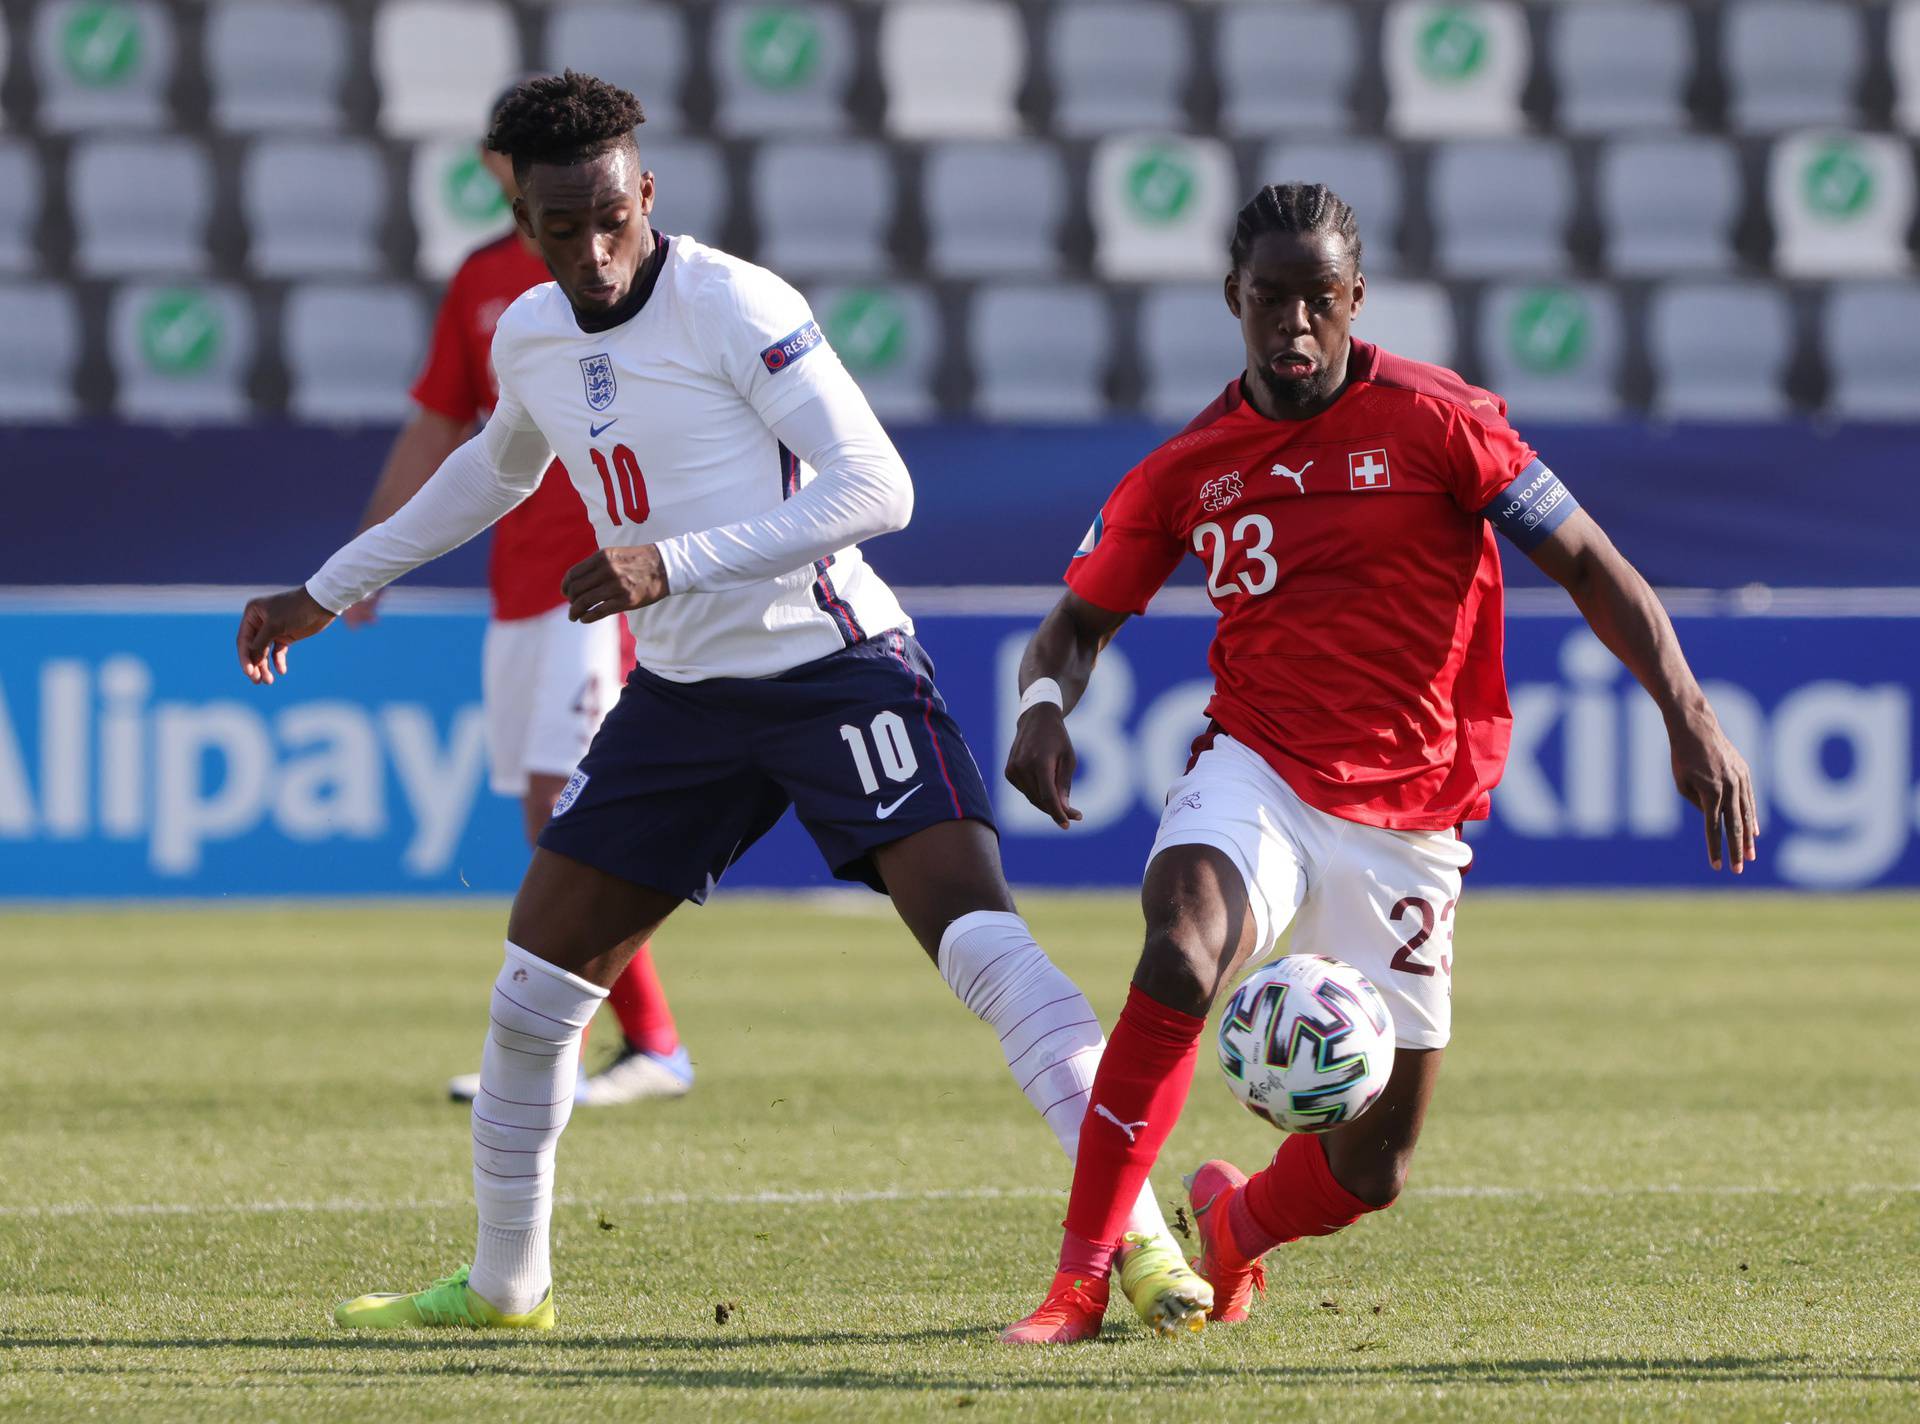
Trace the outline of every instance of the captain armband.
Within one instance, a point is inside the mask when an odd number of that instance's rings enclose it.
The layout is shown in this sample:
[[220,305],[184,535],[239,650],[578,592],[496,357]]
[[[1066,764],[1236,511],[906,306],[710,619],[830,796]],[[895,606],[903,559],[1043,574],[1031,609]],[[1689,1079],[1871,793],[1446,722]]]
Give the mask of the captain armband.
[[1511,482],[1506,489],[1480,512],[1522,551],[1530,551],[1540,546],[1579,507],[1574,497],[1556,474],[1537,458]]

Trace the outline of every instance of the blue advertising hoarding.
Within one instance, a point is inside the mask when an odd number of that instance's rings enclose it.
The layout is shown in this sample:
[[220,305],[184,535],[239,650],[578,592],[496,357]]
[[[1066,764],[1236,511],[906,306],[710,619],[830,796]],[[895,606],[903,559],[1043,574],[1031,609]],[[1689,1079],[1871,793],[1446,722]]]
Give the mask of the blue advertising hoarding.
[[[266,689],[242,679],[232,647],[240,591],[19,591],[0,599],[0,899],[22,900],[136,897],[505,893],[515,886],[526,855],[517,808],[487,791],[478,686],[484,603],[477,595],[397,595],[372,629],[337,628],[294,649],[291,675]],[[1824,889],[1920,884],[1915,714],[1920,702],[1920,598],[1908,592],[1782,595],[1763,608],[1721,595],[1674,599],[1678,630],[1727,727],[1755,766],[1766,837],[1749,883]],[[945,694],[998,793],[1009,875],[1021,885],[1135,885],[1166,784],[1179,773],[1208,691],[1204,654],[1211,621],[1178,590],[1121,632],[1072,721],[1081,767],[1074,798],[1086,821],[1061,833],[1024,805],[997,777],[1014,716],[1013,669],[1051,589],[906,592]],[[1689,887],[1711,884],[1698,817],[1674,793],[1659,715],[1557,593],[1518,596],[1508,626],[1508,668],[1516,719],[1513,754],[1489,823],[1473,828],[1476,885]],[[800,887],[833,883],[790,818],[730,875],[724,887]]]

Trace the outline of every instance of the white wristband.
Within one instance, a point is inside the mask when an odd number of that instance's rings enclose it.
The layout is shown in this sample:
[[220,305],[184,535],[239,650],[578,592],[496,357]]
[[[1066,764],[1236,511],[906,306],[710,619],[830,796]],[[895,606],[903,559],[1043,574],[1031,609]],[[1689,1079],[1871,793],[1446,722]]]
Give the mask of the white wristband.
[[1033,707],[1043,704],[1064,708],[1064,698],[1060,687],[1055,679],[1042,677],[1030,684],[1022,694],[1017,715],[1022,715]]

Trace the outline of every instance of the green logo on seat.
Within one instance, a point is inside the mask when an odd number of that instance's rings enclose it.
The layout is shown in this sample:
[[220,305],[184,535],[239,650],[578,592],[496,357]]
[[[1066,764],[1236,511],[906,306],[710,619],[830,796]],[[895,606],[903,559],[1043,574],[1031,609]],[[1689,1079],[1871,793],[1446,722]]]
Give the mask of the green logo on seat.
[[762,88],[779,91],[801,87],[814,73],[820,59],[820,37],[817,25],[802,11],[771,8],[756,12],[747,20],[740,41],[740,61],[747,75]]
[[509,211],[509,203],[504,193],[477,153],[468,151],[448,166],[443,178],[443,192],[447,209],[461,222],[473,226],[492,225],[503,219]]
[[1532,289],[1524,294],[1514,308],[1509,321],[1508,340],[1513,357],[1524,369],[1541,374],[1561,373],[1577,364],[1586,351],[1590,333],[1590,321],[1586,302],[1579,293],[1565,288],[1548,287]]
[[127,5],[111,3],[80,5],[69,18],[62,37],[62,53],[69,71],[80,83],[93,87],[109,87],[124,82],[140,64],[143,38],[137,13]]
[[1141,222],[1162,226],[1178,220],[1193,199],[1198,183],[1195,171],[1187,155],[1173,146],[1161,144],[1148,147],[1133,160],[1126,173],[1126,191],[1129,205]]
[[826,336],[849,369],[861,375],[881,371],[898,360],[905,349],[908,321],[902,304],[884,290],[867,288],[850,291],[838,298],[826,314],[824,324]]
[[1488,37],[1484,28],[1465,6],[1440,6],[1429,13],[1417,34],[1417,64],[1422,73],[1432,80],[1445,83],[1461,83],[1471,79],[1487,60]]
[[1802,174],[1803,199],[1811,212],[1830,220],[1846,220],[1857,216],[1871,204],[1874,193],[1874,174],[1859,145],[1848,139],[1833,139],[1821,145],[1810,158]]
[[151,369],[171,376],[189,376],[207,369],[220,349],[222,334],[221,316],[215,304],[192,289],[169,289],[153,294],[139,316],[139,341],[144,358]]

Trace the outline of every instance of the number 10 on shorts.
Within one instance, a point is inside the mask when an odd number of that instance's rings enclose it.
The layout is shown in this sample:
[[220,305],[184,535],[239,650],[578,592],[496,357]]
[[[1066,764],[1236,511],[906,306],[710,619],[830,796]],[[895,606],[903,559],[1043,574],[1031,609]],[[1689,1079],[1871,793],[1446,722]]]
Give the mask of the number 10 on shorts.
[[[882,711],[871,722],[871,738],[881,769],[890,781],[897,783],[905,782],[917,772],[918,764],[904,720],[894,711]],[[874,757],[869,753],[867,732],[855,725],[843,724],[839,730],[851,753],[865,793],[871,795],[880,790],[880,783],[875,774]]]

